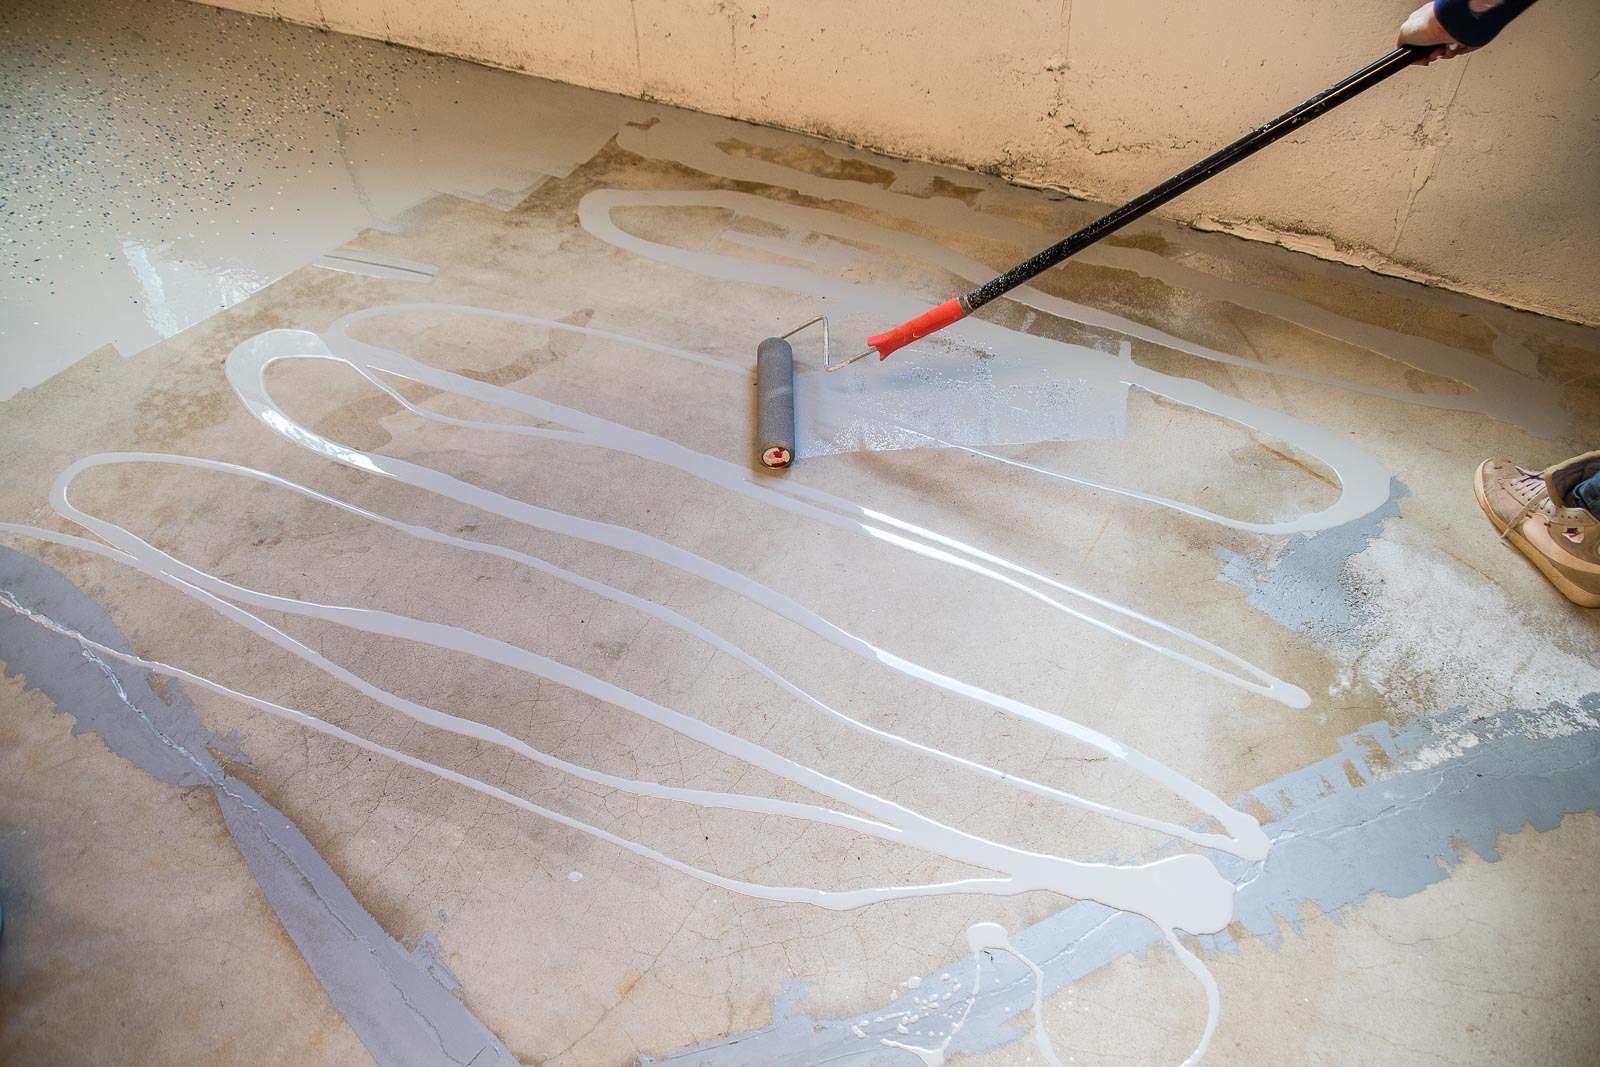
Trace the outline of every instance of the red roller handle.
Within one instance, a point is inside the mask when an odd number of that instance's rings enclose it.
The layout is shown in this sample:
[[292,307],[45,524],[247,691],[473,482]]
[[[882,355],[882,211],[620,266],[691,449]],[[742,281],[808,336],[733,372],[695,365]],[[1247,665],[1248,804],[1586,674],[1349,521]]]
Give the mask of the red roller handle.
[[960,298],[953,298],[945,303],[891,330],[868,338],[867,346],[878,351],[880,360],[886,359],[891,353],[918,339],[928,336],[966,317]]

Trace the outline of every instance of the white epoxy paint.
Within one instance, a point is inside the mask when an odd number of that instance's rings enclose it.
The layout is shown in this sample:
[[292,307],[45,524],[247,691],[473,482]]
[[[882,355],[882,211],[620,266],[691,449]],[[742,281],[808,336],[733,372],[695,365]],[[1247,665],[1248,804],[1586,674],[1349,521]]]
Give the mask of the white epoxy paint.
[[[1048,581],[980,549],[814,490],[798,495],[759,485],[744,468],[615,423],[431,367],[347,336],[352,322],[428,308],[600,335],[604,332],[479,309],[403,305],[346,316],[324,335],[275,330],[239,347],[227,362],[229,380],[252,414],[285,438],[327,458],[522,522],[652,558],[744,596],[861,657],[1097,748],[1180,796],[1222,827],[1224,833],[1205,833],[1098,804],[876,729],[820,701],[718,635],[665,608],[524,554],[389,518],[262,471],[208,459],[135,453],[88,456],[64,470],[51,493],[56,513],[99,536],[100,541],[14,524],[0,524],[0,530],[86,551],[127,565],[167,584],[363,694],[427,725],[468,736],[595,784],[678,802],[806,820],[905,845],[994,872],[995,877],[845,891],[756,884],[720,876],[461,774],[386,748],[294,709],[247,694],[174,665],[116,652],[72,633],[86,648],[177,677],[536,813],[718,886],[767,899],[839,908],[941,893],[1013,894],[1041,889],[1142,914],[1166,931],[1215,932],[1231,920],[1233,888],[1204,857],[1186,853],[1119,867],[1018,849],[956,829],[556,661],[469,630],[361,607],[317,603],[252,589],[194,568],[125,529],[76,508],[69,492],[75,477],[91,469],[128,464],[167,464],[245,477],[310,498],[424,540],[511,559],[650,614],[722,650],[825,715],[873,737],[1069,804],[1253,860],[1265,858],[1266,840],[1255,821],[1164,765],[1063,717],[972,686],[863,642],[787,596],[638,530],[581,519],[490,493],[428,468],[339,445],[297,423],[273,402],[264,380],[269,364],[305,359],[339,361],[386,390],[382,377],[416,381],[566,428],[552,429],[452,420],[412,406],[419,414],[452,423],[596,446],[638,461],[668,463],[728,490],[988,579],[1002,590],[1032,595],[1074,617],[1082,615],[1023,581]],[[333,662],[255,613],[263,609],[319,620],[481,658],[588,694],[816,792],[863,815],[821,806],[671,786],[604,774],[549,755],[501,731],[397,696]],[[1293,687],[1235,681],[1283,700]],[[60,632],[71,632],[12,601],[8,607]],[[1219,648],[1140,616],[1152,627],[1223,653]],[[634,343],[643,350],[681,355],[663,346]],[[1091,602],[1136,617],[1101,598]],[[1185,654],[1157,647],[1181,663]]]
[[973,954],[980,957],[985,953],[1004,950],[1026,966],[1034,978],[1034,992],[1032,1006],[1035,1042],[1049,1067],[1063,1067],[1053,1048],[1044,1020],[1043,1005],[1043,972],[1036,963],[1013,946],[1004,927],[995,922],[985,922],[971,925],[967,931],[968,944]]

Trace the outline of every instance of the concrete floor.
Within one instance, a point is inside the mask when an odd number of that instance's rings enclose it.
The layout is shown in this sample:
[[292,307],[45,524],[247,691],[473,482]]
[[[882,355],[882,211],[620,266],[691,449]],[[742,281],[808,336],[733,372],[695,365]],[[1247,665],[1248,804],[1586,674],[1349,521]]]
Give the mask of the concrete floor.
[[0,148],[0,183],[5,190],[4,240],[0,242],[0,344],[8,355],[0,369],[0,400],[36,384],[104,344],[128,357],[238,302],[277,278],[329,252],[364,228],[404,226],[406,212],[440,192],[507,209],[549,175],[564,175],[604,144],[635,104],[449,59],[166,0],[19,0],[0,11],[0,98],[7,102]]
[[[961,289],[966,260],[997,267],[1096,214],[1095,206],[732,122],[578,93],[612,122],[603,146],[511,207],[438,196],[345,246],[384,276],[306,265],[131,359],[104,347],[0,406],[0,660],[0,1061],[31,1062],[702,1064],[1180,1062],[1202,1041],[1207,995],[1151,921],[1056,891],[916,896],[840,911],[719,888],[620,842],[741,882],[843,892],[985,875],[968,863],[814,821],[634,795],[413,720],[395,707],[404,699],[495,729],[586,769],[671,786],[840,808],[819,790],[641,718],[581,686],[607,683],[979,838],[1085,863],[1133,864],[1193,851],[1239,888],[1224,931],[1178,939],[1216,979],[1221,1018],[1206,1063],[1595,1063],[1600,843],[1600,616],[1570,606],[1493,534],[1470,493],[1472,467],[1488,454],[1540,467],[1600,439],[1600,335],[1576,327],[1239,241],[1145,222],[937,344],[850,370],[847,389],[900,392],[897,417],[939,417],[939,396],[987,389],[1003,399],[947,432],[995,443],[1029,373],[1058,383],[1037,405],[1059,439],[961,449],[843,450],[771,479],[749,470],[754,342],[827,307],[842,345]],[[1264,861],[1241,859],[1029,793],[1018,776],[1167,824],[1217,830],[1201,810],[1097,748],[906,675],[705,576],[742,574],[894,656],[1103,732],[1257,819],[1272,845]],[[262,371],[280,419],[246,406],[254,355],[351,355],[353,339],[459,375],[446,381],[289,358]],[[664,607],[865,725],[1008,773],[998,782],[838,723],[734,654],[667,622]],[[53,504],[51,483],[74,462],[98,452],[194,457],[249,467],[366,509],[365,516],[240,472],[144,458],[85,469]],[[981,549],[1012,586],[861,529],[906,531],[885,516]],[[416,56],[278,25],[239,22],[291,57],[309,40],[404,67]],[[468,653],[490,638],[549,657],[548,679]],[[969,926],[1002,924],[1021,956],[969,951]],[[364,631],[377,611],[457,628],[395,636]],[[496,158],[539,160],[541,135],[507,125]],[[120,551],[60,542],[74,506]],[[206,56],[219,15],[169,8]],[[351,734],[340,740],[224,690],[301,711]],[[820,492],[872,511],[841,525],[814,506]],[[551,573],[550,564],[639,599],[620,603]],[[519,92],[571,102],[574,91],[525,80]],[[360,744],[382,745],[459,777],[396,762]],[[400,460],[454,479],[419,487]],[[307,604],[368,609],[330,620]]]

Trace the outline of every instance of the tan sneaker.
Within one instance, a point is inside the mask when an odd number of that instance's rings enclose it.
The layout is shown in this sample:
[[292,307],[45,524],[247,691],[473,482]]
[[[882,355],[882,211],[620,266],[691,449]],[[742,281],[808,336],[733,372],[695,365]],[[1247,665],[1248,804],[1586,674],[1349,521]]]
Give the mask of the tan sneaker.
[[1600,471],[1600,450],[1568,460],[1541,472],[1529,471],[1503,459],[1488,459],[1476,470],[1475,485],[1477,500],[1503,539],[1510,539],[1570,601],[1585,607],[1600,607],[1600,519],[1584,508],[1566,506],[1571,489],[1584,479]]

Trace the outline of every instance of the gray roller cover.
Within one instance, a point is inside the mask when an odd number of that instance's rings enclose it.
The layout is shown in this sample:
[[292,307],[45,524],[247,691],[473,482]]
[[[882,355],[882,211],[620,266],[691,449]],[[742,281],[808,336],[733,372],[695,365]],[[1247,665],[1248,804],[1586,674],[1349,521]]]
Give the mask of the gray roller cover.
[[757,351],[757,455],[764,466],[775,468],[787,467],[795,455],[795,431],[793,353],[791,345],[785,340],[773,337],[760,342]]

